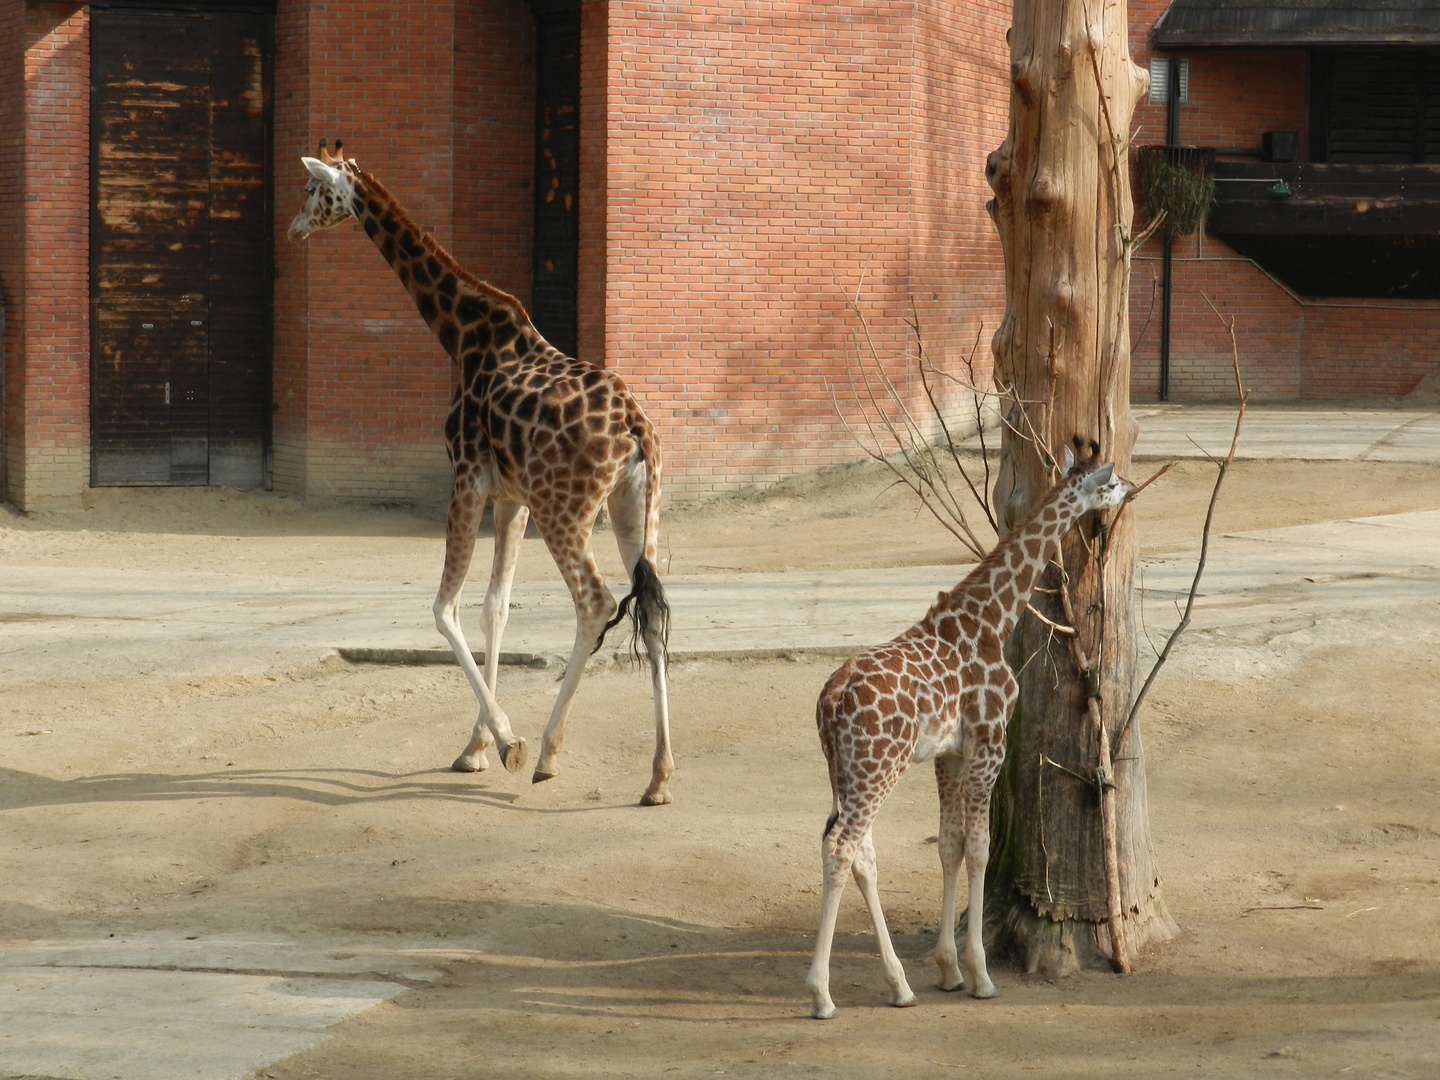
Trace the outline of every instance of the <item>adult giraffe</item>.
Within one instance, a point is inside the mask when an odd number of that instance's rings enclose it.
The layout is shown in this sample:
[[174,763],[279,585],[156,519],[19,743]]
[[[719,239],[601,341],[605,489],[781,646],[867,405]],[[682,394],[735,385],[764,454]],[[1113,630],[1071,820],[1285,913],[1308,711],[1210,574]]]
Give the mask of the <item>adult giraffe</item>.
[[[517,299],[471,276],[428,234],[421,231],[377,179],[321,142],[318,158],[301,157],[309,175],[304,203],[288,230],[292,242],[355,217],[393,269],[444,349],[460,367],[459,382],[444,430],[455,479],[447,516],[445,566],[433,608],[438,629],[450,644],[480,704],[469,744],[451,766],[458,772],[487,769],[486,749],[493,740],[508,772],[523,768],[528,752],[494,697],[501,637],[507,621],[511,586],[527,521],[532,516],[571,593],[578,619],[574,644],[532,780],[539,783],[556,775],[566,719],[586,663],[610,629],[629,613],[651,663],[656,737],[651,781],[640,801],[647,806],[670,803],[668,782],[673,772],[666,684],[666,645],[669,611],[655,567],[661,468],[659,440],[644,413],[619,376],[591,363],[567,357],[543,340]],[[487,498],[493,499],[495,546],[491,576],[481,615],[486,644],[483,677],[463,636],[458,604]],[[600,506],[607,505],[623,564],[630,570],[631,590],[618,606],[598,572],[590,541]]]
[[[812,1017],[828,1020],[837,1011],[829,992],[829,956],[845,878],[852,872],[868,906],[894,1006],[912,1006],[916,1001],[893,948],[880,904],[872,829],[882,803],[910,762],[934,759],[940,806],[939,852],[943,877],[943,897],[936,956],[942,990],[969,988],[974,997],[989,998],[997,992],[988,974],[982,939],[984,878],[989,852],[989,802],[1005,753],[1005,730],[1019,687],[1002,651],[1047,562],[1054,556],[1061,538],[1086,512],[1120,506],[1133,487],[1093,456],[1078,463],[1067,446],[1064,450],[1063,475],[1026,520],[1005,536],[978,566],[950,592],[942,592],[923,619],[898,637],[852,657],[833,674],[817,700],[817,725],[830,776],[835,807],[822,836],[823,889],[821,923],[807,984],[812,996]],[[969,901],[965,964],[962,972],[954,938],[958,877],[962,858],[968,871]]]

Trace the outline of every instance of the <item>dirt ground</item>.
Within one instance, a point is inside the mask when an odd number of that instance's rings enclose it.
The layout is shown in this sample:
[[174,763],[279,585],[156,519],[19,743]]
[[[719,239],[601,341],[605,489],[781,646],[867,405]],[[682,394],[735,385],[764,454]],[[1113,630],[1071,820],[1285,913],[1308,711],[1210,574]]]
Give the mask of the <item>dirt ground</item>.
[[[983,1002],[930,989],[939,895],[935,797],[927,766],[907,774],[877,825],[882,897],[920,1007],[891,1010],[858,894],[847,892],[831,977],[839,1018],[812,1022],[803,983],[818,913],[818,840],[829,798],[813,721],[814,698],[835,661],[682,663],[671,674],[677,766],[673,806],[640,809],[651,744],[647,678],[608,670],[588,677],[577,700],[559,778],[535,787],[525,775],[449,773],[475,712],[459,669],[350,666],[337,658],[255,674],[186,678],[152,674],[92,683],[76,668],[0,694],[0,937],[34,938],[181,929],[188,935],[273,933],[311,942],[341,933],[469,943],[485,954],[337,1026],[320,1045],[262,1071],[269,1078],[690,1077],[1152,1076],[1180,1071],[1213,1077],[1440,1076],[1440,730],[1434,721],[1440,654],[1402,634],[1342,647],[1327,639],[1270,665],[1185,664],[1186,651],[1235,649],[1199,633],[1183,645],[1143,715],[1152,821],[1168,906],[1182,934],[1139,958],[1133,977],[1088,973],[1051,983],[993,961],[1000,999]],[[389,509],[308,509],[278,497],[217,490],[98,492],[86,512],[29,519],[0,508],[0,564],[277,572],[433,583],[441,559],[438,521]],[[811,476],[771,492],[672,508],[664,520],[663,560],[674,574],[960,563],[960,547],[872,468]],[[1241,462],[1232,473],[1216,530],[1234,532],[1440,507],[1440,469],[1415,465]],[[1194,544],[1213,474],[1205,464],[1184,464],[1137,503],[1146,554]],[[537,739],[555,689],[554,672],[502,669],[501,698],[521,734]],[[538,540],[526,545],[521,579],[547,579],[553,571]]]

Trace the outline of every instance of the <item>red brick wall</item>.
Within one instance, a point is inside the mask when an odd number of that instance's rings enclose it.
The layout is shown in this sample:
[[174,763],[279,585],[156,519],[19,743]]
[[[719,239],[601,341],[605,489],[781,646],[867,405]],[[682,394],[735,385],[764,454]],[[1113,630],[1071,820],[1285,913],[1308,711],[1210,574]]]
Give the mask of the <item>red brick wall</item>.
[[[23,163],[24,207],[24,282],[16,296],[18,317],[6,339],[10,363],[7,381],[7,497],[28,510],[77,504],[88,479],[89,359],[88,278],[89,159],[89,51],[87,9],[74,3],[32,3],[25,6]],[[15,274],[12,261],[6,277]]]
[[273,484],[279,489],[304,494],[307,487],[308,440],[307,427],[310,405],[308,371],[310,260],[308,249],[295,248],[286,241],[285,230],[298,205],[303,179],[299,155],[314,153],[319,136],[335,138],[336,132],[315,132],[311,119],[310,41],[309,9],[307,3],[279,2],[276,9],[274,31],[273,117],[275,230],[273,240],[276,277],[274,287],[274,330],[272,350],[272,402]]
[[983,207],[992,195],[984,176],[986,157],[1003,141],[1008,125],[1006,30],[1009,10],[1000,5],[958,5],[927,0],[917,5],[912,120],[910,270],[908,286],[924,331],[927,354],[948,370],[962,372],[972,353],[976,379],[988,387],[993,363],[989,344],[1004,310],[1004,264],[998,236]]
[[[936,305],[976,282],[960,252],[966,238],[988,235],[979,187],[984,152],[1001,141],[1005,83],[996,77],[1005,48],[999,22],[971,42],[958,41],[974,23],[910,3],[840,5],[752,0],[739,3],[611,3],[609,15],[608,225],[606,360],[632,383],[662,431],[704,436],[667,441],[670,492],[691,494],[760,482],[859,456],[831,404],[832,386],[854,418],[859,409],[851,366],[854,324],[845,311],[842,290],[860,290],[877,346],[897,375],[908,377],[906,328],[910,297]],[[946,119],[942,94],[928,102],[916,93],[943,63],[975,81],[953,90],[955,101],[999,102],[987,109],[965,104]],[[968,148],[945,166],[959,189],[949,217],[937,207],[937,145]],[[958,316],[968,346],[975,322],[998,322],[998,285],[985,284],[975,304]],[[940,59],[938,43],[920,41],[936,30],[947,35],[963,58]],[[931,346],[948,349],[952,321],[935,327]]]
[[[1440,351],[1440,301],[1314,300],[1296,296],[1217,238],[1208,235],[1178,239],[1174,246],[1170,397],[1173,401],[1228,400],[1235,395],[1229,332],[1206,301],[1207,297],[1226,320],[1233,318],[1244,380],[1259,401],[1338,400],[1405,394],[1437,363]],[[1266,130],[1297,131],[1302,159],[1308,156],[1308,65],[1303,51],[1229,51],[1183,53],[1190,62],[1189,101],[1180,105],[1179,142],[1223,149],[1257,148]],[[1160,244],[1151,240],[1136,256],[1131,279],[1132,393],[1136,400],[1155,400],[1159,385]],[[1163,0],[1131,2],[1132,46],[1137,63],[1147,67],[1153,54],[1148,33],[1165,7]],[[1142,103],[1136,111],[1137,145],[1164,143],[1165,105]]]
[[532,272],[530,252],[533,208],[534,140],[534,21],[525,0],[469,0],[456,6],[454,39],[455,81],[453,109],[456,151],[454,193],[454,238],[451,251],[461,263],[477,275],[529,304]]

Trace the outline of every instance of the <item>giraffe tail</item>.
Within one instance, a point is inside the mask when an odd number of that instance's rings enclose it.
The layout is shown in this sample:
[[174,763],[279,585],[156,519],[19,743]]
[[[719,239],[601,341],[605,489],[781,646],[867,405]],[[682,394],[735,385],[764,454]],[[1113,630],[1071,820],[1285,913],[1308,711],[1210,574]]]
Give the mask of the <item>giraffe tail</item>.
[[641,644],[652,639],[657,639],[662,657],[667,655],[670,624],[670,608],[654,565],[643,554],[636,562],[631,574],[632,582],[630,592],[621,600],[614,616],[603,628],[593,651],[598,651],[609,631],[629,617],[633,631],[631,650],[636,660],[641,659]]

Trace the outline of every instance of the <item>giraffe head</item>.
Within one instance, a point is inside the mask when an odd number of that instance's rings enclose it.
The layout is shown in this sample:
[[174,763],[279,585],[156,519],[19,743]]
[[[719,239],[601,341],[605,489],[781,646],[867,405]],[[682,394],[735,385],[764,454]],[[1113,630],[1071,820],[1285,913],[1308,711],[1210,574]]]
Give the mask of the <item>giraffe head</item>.
[[352,159],[347,161],[340,156],[342,143],[337,139],[335,157],[331,155],[324,140],[319,145],[319,158],[301,157],[309,175],[305,188],[305,201],[288,228],[288,239],[293,242],[305,239],[312,233],[333,227],[353,216],[352,207],[358,165]]
[[[1063,450],[1063,476],[1068,493],[1080,503],[1081,512],[1112,509],[1122,504],[1133,488],[1131,484],[1114,473],[1113,463],[1098,463],[1098,445],[1092,441],[1088,444],[1089,454],[1078,460],[1068,445]],[[1075,441],[1078,449],[1087,449],[1086,444],[1077,437]]]

